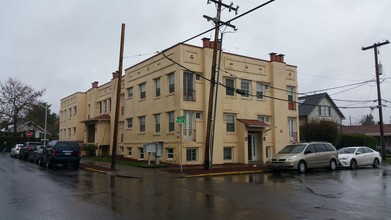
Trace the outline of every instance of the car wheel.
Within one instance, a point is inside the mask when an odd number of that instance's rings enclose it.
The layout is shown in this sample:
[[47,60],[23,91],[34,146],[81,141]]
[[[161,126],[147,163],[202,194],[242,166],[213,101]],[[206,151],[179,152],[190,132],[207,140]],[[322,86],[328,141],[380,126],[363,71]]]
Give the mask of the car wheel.
[[337,166],[336,160],[332,159],[329,164],[329,168],[331,171],[335,171]]
[[377,158],[375,158],[372,165],[373,168],[378,168],[380,164],[379,159]]
[[306,163],[304,161],[300,161],[298,164],[298,172],[301,173],[305,173],[307,168]]
[[350,168],[353,169],[357,169],[358,165],[357,167],[357,161],[354,159],[352,159],[350,163]]

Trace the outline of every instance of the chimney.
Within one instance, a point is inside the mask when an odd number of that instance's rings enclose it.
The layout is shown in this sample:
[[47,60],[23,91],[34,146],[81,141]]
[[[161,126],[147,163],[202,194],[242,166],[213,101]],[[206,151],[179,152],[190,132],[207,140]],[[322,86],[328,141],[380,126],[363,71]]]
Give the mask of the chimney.
[[[203,43],[203,48],[208,48],[213,49],[214,47],[214,41],[210,41],[210,39],[208,38],[204,38],[202,39]],[[218,40],[217,45],[218,50],[221,50],[221,42],[219,41]]]
[[120,72],[116,71],[112,73],[112,79],[115,79],[119,77],[119,73]]
[[206,48],[210,48],[210,39],[208,38],[202,38],[203,44],[204,49],[206,46]]
[[277,61],[282,62],[284,62],[284,54],[278,54],[277,57]]
[[270,61],[277,61],[277,54],[273,52],[268,54],[270,55]]
[[98,81],[96,81],[92,83],[92,88],[98,88]]

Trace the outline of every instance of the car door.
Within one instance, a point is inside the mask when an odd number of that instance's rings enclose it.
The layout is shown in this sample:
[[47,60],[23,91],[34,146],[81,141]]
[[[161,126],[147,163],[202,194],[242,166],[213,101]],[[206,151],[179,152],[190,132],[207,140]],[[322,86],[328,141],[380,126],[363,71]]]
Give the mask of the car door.
[[315,145],[313,144],[309,144],[311,145],[308,145],[304,152],[305,156],[305,160],[307,164],[307,168],[313,168],[318,166],[317,155],[318,153],[316,152]]
[[327,167],[329,164],[329,152],[324,144],[316,144],[315,146],[316,150],[318,153],[317,157],[318,163],[317,161],[318,167]]
[[367,163],[366,154],[365,156],[364,149],[361,147],[359,147],[356,152],[355,154],[355,158],[359,167],[361,165],[366,165]]

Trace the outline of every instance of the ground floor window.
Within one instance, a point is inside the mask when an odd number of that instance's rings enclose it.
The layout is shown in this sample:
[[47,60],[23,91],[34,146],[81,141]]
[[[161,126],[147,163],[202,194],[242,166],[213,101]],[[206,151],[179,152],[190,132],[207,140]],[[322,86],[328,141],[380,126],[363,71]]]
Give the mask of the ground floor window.
[[139,150],[139,157],[140,159],[144,159],[144,148],[140,147]]
[[223,156],[225,161],[226,160],[233,160],[233,147],[224,147]]
[[197,148],[187,148],[186,151],[186,161],[188,162],[192,162],[197,161]]
[[266,157],[268,160],[271,156],[271,146],[267,146],[266,149]]
[[132,149],[133,148],[129,147],[127,148],[128,156],[132,156]]
[[170,160],[174,159],[174,149],[172,148],[168,148],[166,149],[167,153],[167,159],[171,159]]

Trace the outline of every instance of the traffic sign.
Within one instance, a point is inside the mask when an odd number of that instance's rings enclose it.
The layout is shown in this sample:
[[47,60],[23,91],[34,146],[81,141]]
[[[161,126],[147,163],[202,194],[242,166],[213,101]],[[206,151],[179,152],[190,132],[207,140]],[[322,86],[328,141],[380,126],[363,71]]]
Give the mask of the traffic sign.
[[31,131],[27,131],[26,133],[26,137],[31,138],[33,134],[33,132]]
[[186,123],[186,119],[185,116],[178,116],[176,120],[177,123]]

